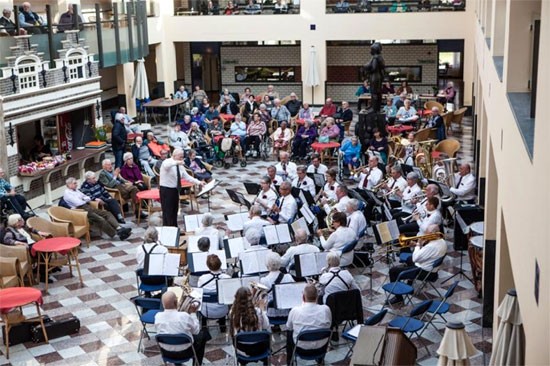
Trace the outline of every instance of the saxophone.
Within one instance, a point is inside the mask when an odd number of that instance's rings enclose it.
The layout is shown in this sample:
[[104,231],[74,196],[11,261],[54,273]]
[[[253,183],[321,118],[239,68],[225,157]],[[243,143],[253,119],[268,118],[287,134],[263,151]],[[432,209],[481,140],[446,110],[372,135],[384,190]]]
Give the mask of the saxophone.
[[198,309],[202,300],[194,298],[191,294],[193,290],[192,289],[189,284],[190,272],[187,268],[186,274],[184,275],[182,283],[177,287],[181,287],[182,293],[179,299],[177,307],[178,311],[190,313],[192,308]]

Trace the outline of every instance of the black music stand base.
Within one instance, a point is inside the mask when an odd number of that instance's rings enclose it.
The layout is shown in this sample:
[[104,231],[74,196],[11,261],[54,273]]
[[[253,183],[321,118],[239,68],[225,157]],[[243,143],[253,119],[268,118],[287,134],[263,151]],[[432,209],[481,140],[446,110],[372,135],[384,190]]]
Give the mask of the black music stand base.
[[460,250],[460,267],[459,271],[448,278],[442,281],[441,284],[443,284],[446,282],[459,275],[462,277],[464,277],[473,284],[474,284],[474,281],[464,272],[463,267],[463,262],[464,250]]

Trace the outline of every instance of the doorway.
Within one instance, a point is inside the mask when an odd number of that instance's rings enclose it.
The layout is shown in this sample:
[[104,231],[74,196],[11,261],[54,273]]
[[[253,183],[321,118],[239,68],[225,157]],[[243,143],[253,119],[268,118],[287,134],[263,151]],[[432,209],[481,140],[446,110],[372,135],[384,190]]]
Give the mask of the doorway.
[[191,75],[192,77],[192,86],[200,85],[202,89],[206,91],[212,100],[216,101],[215,96],[219,93],[221,88],[220,47],[220,43],[216,42],[193,42],[191,45],[192,69]]

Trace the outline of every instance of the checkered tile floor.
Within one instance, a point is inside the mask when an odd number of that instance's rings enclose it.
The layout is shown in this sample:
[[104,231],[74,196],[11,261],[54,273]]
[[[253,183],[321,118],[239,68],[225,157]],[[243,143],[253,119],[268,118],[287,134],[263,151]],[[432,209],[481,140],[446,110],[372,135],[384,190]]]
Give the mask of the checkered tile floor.
[[[43,311],[52,318],[62,318],[74,315],[81,320],[80,333],[53,340],[48,344],[25,343],[11,347],[9,361],[5,356],[5,347],[0,345],[0,365],[31,365],[46,364],[54,366],[69,365],[157,365],[162,363],[154,340],[145,340],[145,352],[137,352],[141,326],[135,309],[129,299],[137,294],[135,275],[135,250],[141,243],[145,227],[144,222],[138,227],[133,220],[127,224],[133,229],[131,237],[124,241],[113,241],[97,238],[88,247],[82,246],[79,258],[84,285],[80,285],[77,278],[70,276],[67,269],[52,275],[54,283],[49,285],[49,291],[44,293]],[[481,328],[482,305],[471,283],[462,279],[453,297],[451,310],[447,320],[462,321],[466,326],[466,330],[477,348],[484,353],[470,361],[475,365],[486,364],[490,358],[491,344],[491,330]],[[243,168],[236,165],[229,169],[216,169],[213,175],[222,182],[211,198],[211,210],[217,222],[223,221],[223,215],[237,212],[241,209],[229,200],[224,189],[230,188],[245,192],[242,182],[246,180],[257,181],[271,162],[256,161]],[[371,277],[352,270],[364,296],[363,303],[366,317],[371,315],[382,307],[384,296],[378,289],[386,280],[389,267],[384,261],[378,261],[374,266],[372,277],[372,293],[369,289]],[[204,364],[233,364],[233,350],[225,334],[220,334],[217,328],[212,328],[213,338],[207,346]],[[444,324],[436,324],[438,331],[430,327],[422,336],[431,354],[427,354],[418,339],[413,338],[413,342],[418,346],[418,363],[422,365],[437,365],[436,352],[444,330]],[[342,340],[337,344],[333,344],[325,359],[325,364],[346,365],[350,362],[344,359],[350,345]],[[449,252],[439,277],[443,279],[459,271],[460,254],[454,251],[449,239]],[[465,121],[462,134],[455,134],[464,144],[459,156],[472,156],[471,121]],[[188,206],[182,206],[183,214],[207,211],[206,200],[199,200],[200,207],[193,210]],[[286,344],[281,334],[273,334],[273,349],[278,349]],[[284,351],[271,358],[270,363],[274,365],[286,364]],[[410,311],[410,306],[396,308],[395,313],[404,314]],[[470,274],[468,255],[464,255],[464,268]],[[443,291],[450,286],[450,282],[441,287],[439,280],[437,286]],[[435,297],[435,290],[426,292],[426,297]],[[45,207],[38,210],[39,215],[46,217]],[[156,127],[160,135],[166,132],[166,128]],[[393,314],[384,318],[383,325],[393,318]],[[33,311],[29,306],[24,313],[32,315]],[[38,287],[45,290],[42,282]]]

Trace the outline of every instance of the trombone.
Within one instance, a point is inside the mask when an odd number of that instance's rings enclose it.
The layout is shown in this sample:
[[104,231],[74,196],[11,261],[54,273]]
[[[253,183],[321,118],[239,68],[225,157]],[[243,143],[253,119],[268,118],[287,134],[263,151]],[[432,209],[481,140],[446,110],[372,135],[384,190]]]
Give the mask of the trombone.
[[444,234],[440,232],[436,232],[434,233],[430,233],[411,237],[407,237],[404,233],[399,236],[399,245],[402,247],[407,247],[411,246],[411,242],[420,240],[429,241],[435,240],[442,239],[444,238]]

